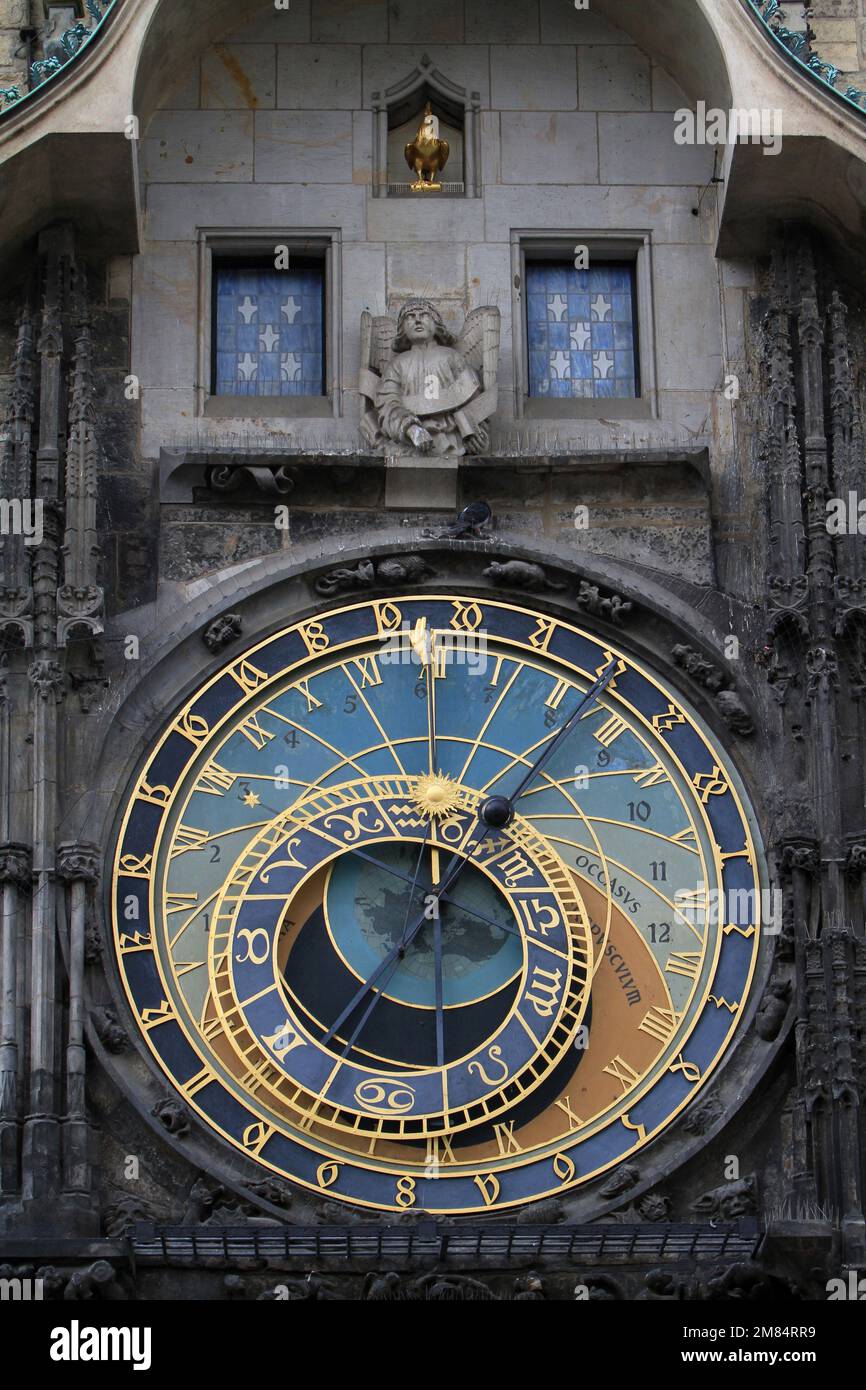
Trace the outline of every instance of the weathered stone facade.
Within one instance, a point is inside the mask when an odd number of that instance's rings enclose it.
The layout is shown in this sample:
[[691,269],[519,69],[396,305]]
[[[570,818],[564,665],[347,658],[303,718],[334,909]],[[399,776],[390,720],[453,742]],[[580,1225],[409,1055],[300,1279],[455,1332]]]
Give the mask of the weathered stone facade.
[[[0,326],[1,494],[44,503],[44,533],[35,547],[4,535],[0,579],[0,867],[3,991],[0,1061],[0,1257],[23,1262],[61,1231],[78,1245],[57,1258],[55,1297],[266,1298],[282,1282],[298,1297],[559,1297],[663,1298],[823,1297],[826,1278],[866,1263],[863,1155],[866,829],[863,776],[863,535],[828,532],[826,501],[865,492],[866,306],[861,290],[866,117],[814,92],[746,21],[735,1],[669,6],[601,4],[577,16],[570,0],[444,0],[439,6],[324,0],[290,6],[125,0],[92,49],[56,79],[60,115],[41,97],[0,117],[0,177],[19,204],[5,232]],[[292,1190],[207,1137],[140,1051],[106,950],[106,858],[126,783],[168,715],[220,659],[355,581],[374,595],[460,583],[473,593],[522,595],[625,643],[684,693],[729,750],[752,795],[786,914],[752,1012],[728,1063],[675,1131],[605,1179],[525,1214],[538,1236],[539,1285],[506,1255],[510,1221],[491,1232],[502,1244],[481,1256],[464,1224],[399,1221],[406,1242],[388,1273],[357,1242],[374,1218]],[[487,454],[428,462],[374,454],[358,435],[361,312],[392,313],[413,294],[432,298],[450,326],[481,305],[496,305],[502,324],[498,409]],[[210,389],[208,261],[221,241],[243,237],[256,246],[320,237],[332,259],[328,395],[303,413],[269,401],[256,414],[229,410]],[[533,238],[634,246],[640,265],[641,398],[555,410],[526,393],[522,249]],[[431,68],[463,92],[478,121],[479,190],[426,202],[390,196],[375,123],[386,89]],[[674,144],[674,111],[749,95],[786,115],[782,153]],[[845,1],[812,7],[817,52],[862,76],[866,18]],[[284,1257],[266,1272],[249,1272],[231,1240],[264,1232],[286,1239]],[[0,82],[21,78],[15,38],[27,6],[3,0]],[[325,1229],[347,1249],[331,1269],[291,1245],[295,1227]],[[188,1243],[215,1235],[223,1242],[179,1270],[165,1252],[165,1226]],[[484,498],[494,522],[468,539],[447,528],[458,509]],[[94,168],[58,194],[52,176],[71,153]],[[692,23],[692,52],[678,51],[673,12]],[[622,1257],[609,1237],[628,1226],[638,1252]],[[803,168],[819,150],[827,163],[823,183]],[[726,1182],[725,1161],[733,1153],[742,1178]]]

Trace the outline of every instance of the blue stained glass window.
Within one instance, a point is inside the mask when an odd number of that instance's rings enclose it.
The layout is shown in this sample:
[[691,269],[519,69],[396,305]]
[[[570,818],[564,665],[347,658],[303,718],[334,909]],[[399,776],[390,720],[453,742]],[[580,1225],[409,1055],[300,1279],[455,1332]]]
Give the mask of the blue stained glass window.
[[324,396],[324,268],[276,270],[250,266],[215,266],[215,278],[215,395],[256,396]]
[[640,391],[635,314],[635,269],[634,264],[606,262],[586,270],[575,270],[570,263],[543,261],[526,266],[527,322],[530,396],[554,399],[636,398]]

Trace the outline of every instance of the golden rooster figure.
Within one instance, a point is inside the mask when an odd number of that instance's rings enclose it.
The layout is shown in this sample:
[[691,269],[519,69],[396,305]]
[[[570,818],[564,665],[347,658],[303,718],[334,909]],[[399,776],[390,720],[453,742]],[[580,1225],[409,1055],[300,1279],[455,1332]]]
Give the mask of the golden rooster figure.
[[450,151],[449,142],[438,137],[439,123],[438,118],[432,114],[431,105],[428,101],[421,125],[414,140],[405,146],[405,156],[408,166],[416,174],[416,181],[411,185],[412,191],[441,191],[442,184],[437,180],[448,160]]

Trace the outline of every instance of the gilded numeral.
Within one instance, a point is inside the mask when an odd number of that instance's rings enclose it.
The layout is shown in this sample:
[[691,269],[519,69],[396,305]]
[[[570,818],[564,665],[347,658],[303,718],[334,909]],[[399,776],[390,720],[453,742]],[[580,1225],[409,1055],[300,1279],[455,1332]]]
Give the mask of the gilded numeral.
[[428,1137],[426,1145],[426,1168],[431,1169],[446,1164],[452,1164],[456,1161],[450,1137],[446,1135]]
[[623,1088],[623,1093],[630,1089],[639,1079],[639,1073],[617,1054],[602,1070],[619,1081]]
[[119,859],[119,869],[124,876],[149,879],[151,875],[152,854],[148,854],[141,858],[131,854],[126,854]]
[[395,1201],[400,1207],[407,1208],[414,1206],[416,1199],[416,1184],[415,1179],[408,1175],[404,1175],[397,1181]]
[[163,999],[158,1008],[152,1008],[144,1010],[139,1020],[142,1027],[148,1032],[163,1023],[174,1019],[176,1015],[171,1005],[167,1000]]
[[181,824],[177,827],[171,851],[171,858],[186,851],[199,851],[207,844],[209,837],[208,831],[192,826]]
[[489,1173],[484,1175],[479,1174],[475,1176],[473,1180],[483,1198],[485,1205],[489,1207],[494,1205],[500,1194],[501,1186],[495,1174]]
[[594,731],[594,738],[607,749],[629,728],[626,722],[618,716],[612,716],[600,727]]
[[685,716],[677,710],[673,703],[669,703],[667,711],[663,714],[655,715],[651,721],[654,729],[657,733],[669,733],[678,725],[687,723]]
[[483,612],[477,603],[465,604],[457,600],[452,600],[452,606],[455,611],[450,623],[451,628],[456,631],[466,631],[475,632],[479,627],[483,619]]
[[545,702],[546,707],[557,711],[565,696],[572,687],[568,681],[560,678],[557,682],[548,698]]
[[563,1111],[567,1118],[570,1130],[574,1130],[580,1127],[583,1122],[580,1116],[573,1111],[569,1098],[566,1094],[555,1101],[556,1107]]
[[202,716],[194,715],[187,711],[177,723],[177,728],[179,732],[197,746],[201,745],[205,740],[210,732],[210,727],[207,722]]
[[576,1167],[574,1161],[566,1154],[558,1153],[553,1160],[553,1168],[555,1176],[564,1184],[569,1182],[574,1178],[576,1171]]
[[674,952],[669,956],[664,968],[667,973],[674,974],[693,980],[697,978],[700,965],[700,953],[680,952]]
[[538,617],[536,627],[528,639],[531,646],[537,650],[547,651],[557,627],[556,620]]
[[317,621],[299,625],[299,632],[310,654],[316,655],[327,649],[330,644],[330,640],[321,623]]
[[322,707],[322,702],[317,699],[311,692],[309,686],[309,678],[297,681],[295,688],[305,697],[307,704],[307,713]]
[[522,1152],[522,1148],[514,1136],[515,1121],[494,1125],[495,1136],[500,1156],[505,1156]]
[[377,623],[378,636],[383,637],[391,635],[400,629],[403,619],[402,612],[397,605],[388,601],[374,604]]
[[701,1079],[701,1072],[699,1068],[696,1064],[685,1061],[681,1053],[676,1062],[668,1069],[673,1073],[682,1072],[686,1079],[691,1084],[697,1084]]
[[637,1134],[640,1142],[642,1142],[646,1139],[647,1133],[645,1126],[640,1122],[632,1124],[628,1115],[625,1115],[620,1118],[625,1128]]
[[165,895],[165,915],[171,915],[179,912],[188,911],[198,902],[198,893],[183,893],[167,891]]
[[[608,687],[611,691],[615,690],[618,678],[628,670],[626,663],[622,659],[618,659],[616,669]],[[603,663],[596,669],[595,674],[598,678],[607,670],[614,659],[613,653],[609,650],[605,650]]]
[[229,673],[246,694],[254,693],[268,678],[267,673],[256,667],[251,661],[244,659],[234,666],[229,668]]
[[240,733],[259,751],[265,747],[267,743],[275,737],[274,733],[261,726],[259,722],[259,716],[254,714],[247,717],[238,727]]
[[268,1140],[276,1131],[274,1126],[259,1121],[247,1127],[243,1133],[242,1140],[244,1148],[255,1155],[259,1154]]
[[692,780],[702,804],[706,805],[711,796],[723,795],[730,790],[728,783],[719,767],[715,765],[711,774],[696,774]]
[[361,678],[361,689],[371,686],[375,687],[382,685],[382,678],[375,655],[368,655],[354,660],[352,664],[358,672]]
[[181,1085],[181,1088],[188,1097],[192,1097],[209,1084],[217,1079],[216,1074],[209,1066],[205,1066],[198,1072]]
[[225,769],[215,761],[207,765],[200,775],[195,787],[195,791],[210,795],[222,796],[232,787],[238,775]]
[[646,788],[657,786],[668,781],[668,776],[663,767],[658,764],[652,768],[635,775],[633,779],[636,784]]
[[335,1162],[323,1162],[317,1170],[317,1181],[321,1189],[327,1189],[335,1184],[339,1176],[342,1165]]
[[718,1009],[725,1008],[733,1015],[739,1007],[741,1001],[738,1000],[733,1002],[728,1001],[724,996],[716,996],[710,993],[707,1000],[713,1003]]
[[672,842],[686,848],[697,848],[697,839],[695,831],[692,827],[688,827],[670,838]]
[[663,1009],[659,1007],[652,1007],[648,1011],[639,1025],[639,1029],[663,1044],[667,1044],[676,1029],[678,1017],[675,1011]]
[[169,802],[171,795],[171,789],[166,785],[151,786],[147,781],[142,781],[136,797],[140,800],[164,808]]

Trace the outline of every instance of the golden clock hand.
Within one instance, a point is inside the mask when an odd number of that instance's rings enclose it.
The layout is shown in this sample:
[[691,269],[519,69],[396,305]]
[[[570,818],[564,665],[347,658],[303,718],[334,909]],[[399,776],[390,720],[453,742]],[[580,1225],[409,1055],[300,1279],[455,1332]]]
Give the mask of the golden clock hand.
[[427,696],[428,752],[428,771],[432,777],[436,772],[435,682],[434,671],[435,647],[435,633],[428,633],[426,618],[420,618],[409,634],[409,643],[425,669]]

